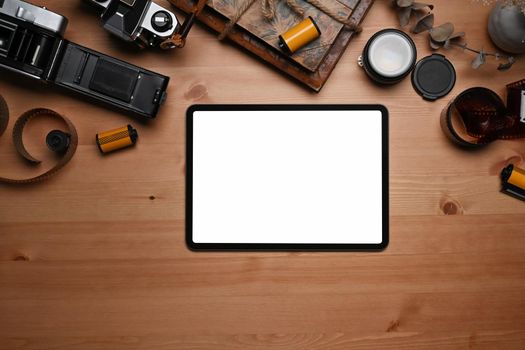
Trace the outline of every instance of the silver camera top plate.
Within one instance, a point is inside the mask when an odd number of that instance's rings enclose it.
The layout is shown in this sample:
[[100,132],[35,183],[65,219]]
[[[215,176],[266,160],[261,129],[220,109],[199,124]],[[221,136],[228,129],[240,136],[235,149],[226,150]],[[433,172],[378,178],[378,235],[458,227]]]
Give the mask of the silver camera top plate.
[[[179,28],[179,23],[175,15],[171,12],[166,10],[160,6],[153,2],[151,2],[144,18],[145,18],[142,23],[143,28],[160,37],[171,37]],[[159,12],[163,12],[171,17],[172,28],[169,31],[161,32],[155,29],[152,24],[153,17]]]
[[50,11],[43,7],[39,7],[20,0],[4,0],[2,5],[0,8],[0,13],[25,21],[63,36],[68,25],[68,21],[65,17]]

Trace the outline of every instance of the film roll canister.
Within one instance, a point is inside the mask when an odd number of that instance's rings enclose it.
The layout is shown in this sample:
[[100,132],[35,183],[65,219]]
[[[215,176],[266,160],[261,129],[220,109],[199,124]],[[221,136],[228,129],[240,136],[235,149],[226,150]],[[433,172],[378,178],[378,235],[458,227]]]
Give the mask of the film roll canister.
[[96,142],[101,153],[106,154],[117,150],[135,145],[138,138],[138,134],[136,130],[130,125],[128,125],[120,128],[98,133],[96,136]]
[[502,185],[502,192],[509,194],[520,199],[525,200],[525,170],[517,167],[511,164],[504,168],[501,173]]
[[282,50],[288,54],[292,54],[298,50],[311,42],[316,39],[321,35],[321,31],[315,22],[312,17],[309,16],[299,23],[281,35],[279,37],[279,46]]

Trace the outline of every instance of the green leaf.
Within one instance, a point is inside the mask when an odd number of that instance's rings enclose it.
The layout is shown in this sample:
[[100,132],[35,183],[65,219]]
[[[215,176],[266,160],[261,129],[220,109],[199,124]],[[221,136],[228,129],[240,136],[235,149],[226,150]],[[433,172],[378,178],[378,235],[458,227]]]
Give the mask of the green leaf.
[[499,64],[497,69],[500,71],[505,71],[511,68],[516,61],[516,60],[513,56],[509,56],[506,63],[503,63]]
[[471,63],[471,65],[473,69],[477,69],[486,62],[486,56],[484,51],[482,49],[480,52]]
[[399,7],[411,7],[414,2],[414,0],[397,0],[396,2]]
[[436,50],[440,49],[443,45],[444,44],[433,41],[430,37],[429,44],[431,48],[431,49]]
[[427,11],[418,11],[417,10],[413,11],[415,14],[416,22],[420,21],[423,18],[431,14],[431,12]]
[[457,32],[453,34],[447,39],[452,40],[456,40],[464,37],[465,36],[465,32]]
[[415,10],[423,10],[428,8],[429,10],[433,10],[434,6],[434,5],[422,3],[418,3],[414,2],[411,6],[412,9]]
[[398,17],[400,25],[401,26],[403,27],[409,24],[410,18],[412,11],[411,7],[403,7],[398,10]]
[[412,29],[412,32],[416,34],[432,29],[434,21],[434,14],[430,14],[423,17],[417,21],[415,25]]
[[449,22],[433,28],[429,31],[431,38],[435,41],[440,42],[444,42],[448,39],[450,38],[454,31],[454,25]]

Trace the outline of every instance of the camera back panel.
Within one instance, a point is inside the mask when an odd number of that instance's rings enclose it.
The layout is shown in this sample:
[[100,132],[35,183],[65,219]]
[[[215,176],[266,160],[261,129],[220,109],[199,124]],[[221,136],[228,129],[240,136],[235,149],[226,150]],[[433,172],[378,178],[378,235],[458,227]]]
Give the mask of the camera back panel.
[[126,109],[133,114],[145,117],[155,116],[159,107],[164,98],[169,78],[102,54],[73,43],[68,42],[63,57],[54,82],[59,85],[104,102]]

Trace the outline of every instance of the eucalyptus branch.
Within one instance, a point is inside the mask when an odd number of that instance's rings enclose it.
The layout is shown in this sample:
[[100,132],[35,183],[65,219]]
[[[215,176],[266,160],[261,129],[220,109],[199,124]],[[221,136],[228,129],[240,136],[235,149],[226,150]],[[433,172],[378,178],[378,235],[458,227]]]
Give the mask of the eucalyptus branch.
[[515,63],[516,59],[512,56],[503,55],[497,52],[493,53],[489,52],[486,52],[482,49],[478,50],[468,47],[466,43],[449,42],[449,45],[459,47],[470,52],[476,53],[476,57],[472,63],[474,69],[478,67],[485,62],[485,59],[487,56],[494,57],[498,60],[502,58],[507,61],[498,65],[498,70],[507,70]]
[[437,50],[441,48],[447,49],[451,46],[461,47],[465,50],[477,54],[472,62],[472,66],[475,70],[486,62],[486,57],[494,57],[498,60],[503,58],[507,61],[498,65],[498,70],[505,70],[510,69],[517,60],[512,56],[508,56],[497,53],[486,52],[482,49],[478,50],[468,47],[466,43],[458,42],[465,36],[465,32],[454,32],[454,25],[451,23],[445,23],[436,27],[434,25],[434,14],[432,13],[434,6],[430,4],[419,3],[412,0],[392,0],[393,6],[397,9],[399,21],[401,26],[407,26],[412,18],[416,18],[411,31],[415,34],[427,31],[429,34],[429,42],[430,46],[433,50]]

